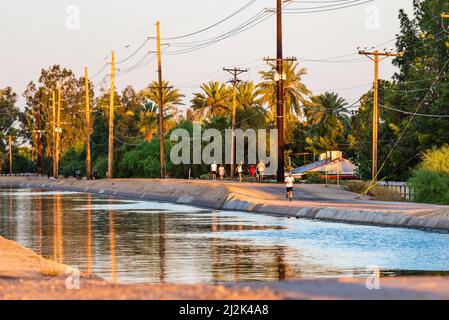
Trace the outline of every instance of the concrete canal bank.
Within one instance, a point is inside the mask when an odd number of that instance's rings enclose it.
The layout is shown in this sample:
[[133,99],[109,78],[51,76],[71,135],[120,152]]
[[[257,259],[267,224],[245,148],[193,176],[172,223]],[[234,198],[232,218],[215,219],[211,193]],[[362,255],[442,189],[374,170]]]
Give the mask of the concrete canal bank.
[[441,230],[449,230],[449,206],[430,205],[407,202],[385,202],[360,199],[357,194],[352,193],[336,188],[326,188],[321,185],[296,185],[295,190],[295,201],[289,202],[284,199],[284,186],[275,184],[266,184],[178,180],[134,179],[96,180],[92,181],[69,179],[52,179],[33,177],[0,177],[0,185],[4,187],[9,186],[28,188],[41,188],[56,190],[87,192],[102,195],[108,195],[139,200],[160,201],[191,205],[220,210],[234,210],[258,213],[279,215],[291,217],[376,225]]

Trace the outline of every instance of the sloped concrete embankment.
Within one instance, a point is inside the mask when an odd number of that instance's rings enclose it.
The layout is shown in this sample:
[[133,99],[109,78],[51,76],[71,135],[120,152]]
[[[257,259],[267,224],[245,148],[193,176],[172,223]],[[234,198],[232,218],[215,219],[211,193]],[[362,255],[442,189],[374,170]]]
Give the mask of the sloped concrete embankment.
[[303,205],[292,205],[272,204],[267,201],[261,201],[257,198],[248,198],[232,192],[226,185],[218,185],[179,180],[180,181],[166,180],[104,180],[88,181],[40,179],[18,177],[1,180],[3,185],[12,185],[25,188],[43,188],[53,190],[60,190],[84,192],[121,197],[138,200],[160,201],[191,205],[213,209],[244,211],[255,213],[269,214],[292,217],[351,223],[438,230],[444,230],[449,231],[449,210],[445,209],[413,210],[367,210],[348,205],[348,208],[318,207]]
[[176,182],[170,181],[156,180],[152,181],[146,180],[111,180],[78,181],[70,179],[65,180],[43,179],[14,177],[12,178],[0,179],[3,186],[12,186],[24,188],[40,188],[54,190],[84,192],[107,196],[113,196],[137,200],[141,200],[171,202],[181,204],[186,204],[214,209],[221,209],[229,194],[227,189],[222,186],[214,186],[203,184],[197,184],[185,182],[181,180]]
[[440,230],[449,231],[449,214],[448,210],[409,210],[405,211],[397,210],[386,211],[370,210],[331,208],[333,207],[311,207],[287,206],[264,204],[258,204],[251,201],[240,200],[231,194],[223,205],[222,209],[229,210],[236,210],[267,214],[280,215],[290,217],[349,223],[355,223],[369,225],[414,228],[419,229]]

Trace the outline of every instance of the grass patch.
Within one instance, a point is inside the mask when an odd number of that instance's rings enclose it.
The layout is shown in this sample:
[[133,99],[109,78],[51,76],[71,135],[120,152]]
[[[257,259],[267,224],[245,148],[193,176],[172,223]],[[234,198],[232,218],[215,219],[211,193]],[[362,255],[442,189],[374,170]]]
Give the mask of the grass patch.
[[[402,195],[394,190],[390,189],[378,185],[368,190],[368,196],[371,196],[374,200],[383,201],[407,201],[407,199],[401,196]],[[348,181],[343,183],[346,190],[356,193],[361,194],[365,192],[370,186],[370,182],[366,181]]]

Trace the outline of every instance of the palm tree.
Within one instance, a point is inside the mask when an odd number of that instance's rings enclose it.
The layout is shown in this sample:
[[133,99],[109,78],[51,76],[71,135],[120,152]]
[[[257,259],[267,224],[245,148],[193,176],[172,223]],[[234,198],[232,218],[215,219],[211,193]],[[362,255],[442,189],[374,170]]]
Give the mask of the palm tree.
[[[307,74],[306,69],[304,68],[298,68],[298,63],[291,61],[284,61],[283,68],[285,78],[283,82],[284,86],[284,100],[285,114],[288,119],[295,116],[300,117],[303,115],[301,107],[307,101],[308,97],[311,93],[302,82],[302,77]],[[262,101],[268,104],[271,109],[273,116],[276,112],[277,98],[277,78],[278,76],[276,64],[271,64],[271,70],[267,71],[261,71],[260,73],[262,81],[258,86],[258,92],[262,97]]]
[[249,108],[252,108],[257,105],[261,105],[262,101],[262,100],[259,93],[256,89],[256,87],[252,81],[248,82],[244,82],[237,86],[237,90],[236,99],[238,107],[245,110]]
[[231,111],[231,101],[232,93],[226,85],[217,81],[212,81],[207,84],[202,84],[201,87],[204,93],[195,93],[193,98],[191,101],[191,108],[196,111],[203,112],[206,110],[206,114],[209,116],[219,116],[227,114]]
[[338,150],[345,147],[344,142],[349,139],[348,133],[350,132],[350,119],[346,101],[335,93],[327,93],[312,97],[310,102],[305,103],[305,113],[307,120],[307,136],[306,141],[309,146],[305,149],[316,153],[332,150]]
[[[162,81],[162,103],[164,110],[164,117],[168,116],[171,117],[175,115],[178,111],[177,106],[182,105],[182,100],[185,96],[177,89],[172,89],[168,81]],[[161,101],[159,89],[159,83],[155,80],[148,89],[147,87],[147,92],[146,97],[155,103],[158,108]]]
[[147,101],[139,114],[139,118],[137,123],[137,127],[140,133],[144,135],[146,141],[150,141],[155,133],[158,131],[158,113],[156,105],[152,101]]
[[237,104],[237,119],[238,127],[244,129],[253,128],[261,128],[265,126],[266,122],[266,118],[267,114],[265,109],[262,106],[262,100],[258,91],[257,88],[252,81],[250,82],[243,82],[237,86],[236,100]]
[[159,110],[159,105],[162,100],[163,111],[163,115],[165,122],[164,127],[165,131],[169,130],[176,124],[173,118],[179,114],[179,110],[176,106],[183,105],[183,99],[185,96],[177,89],[173,89],[170,85],[168,81],[162,81],[162,99],[160,97],[159,84],[158,82],[154,81],[146,91],[145,97],[151,100],[157,106],[157,110]]
[[349,118],[350,114],[346,108],[348,104],[342,97],[339,97],[337,93],[325,92],[326,93],[317,96],[313,96],[310,101],[305,103],[304,109],[307,122],[309,126],[314,126],[326,121],[330,117],[336,117],[340,121],[347,127],[350,123]]

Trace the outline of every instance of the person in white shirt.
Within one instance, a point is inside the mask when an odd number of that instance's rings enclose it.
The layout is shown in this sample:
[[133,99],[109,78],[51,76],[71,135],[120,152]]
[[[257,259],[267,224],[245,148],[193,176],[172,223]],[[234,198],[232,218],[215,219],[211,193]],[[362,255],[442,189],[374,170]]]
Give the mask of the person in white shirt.
[[264,162],[262,161],[261,161],[257,164],[256,169],[258,173],[258,177],[260,178],[258,178],[259,182],[262,182],[263,180],[264,172],[266,167]]
[[213,180],[216,180],[217,174],[217,167],[218,167],[215,161],[211,164],[211,171]]
[[239,177],[239,182],[243,182],[243,163],[241,160],[237,168],[237,170]]
[[286,198],[290,200],[288,201],[292,201],[293,193],[293,187],[295,179],[294,178],[290,172],[287,177],[286,177],[284,181],[286,184]]

